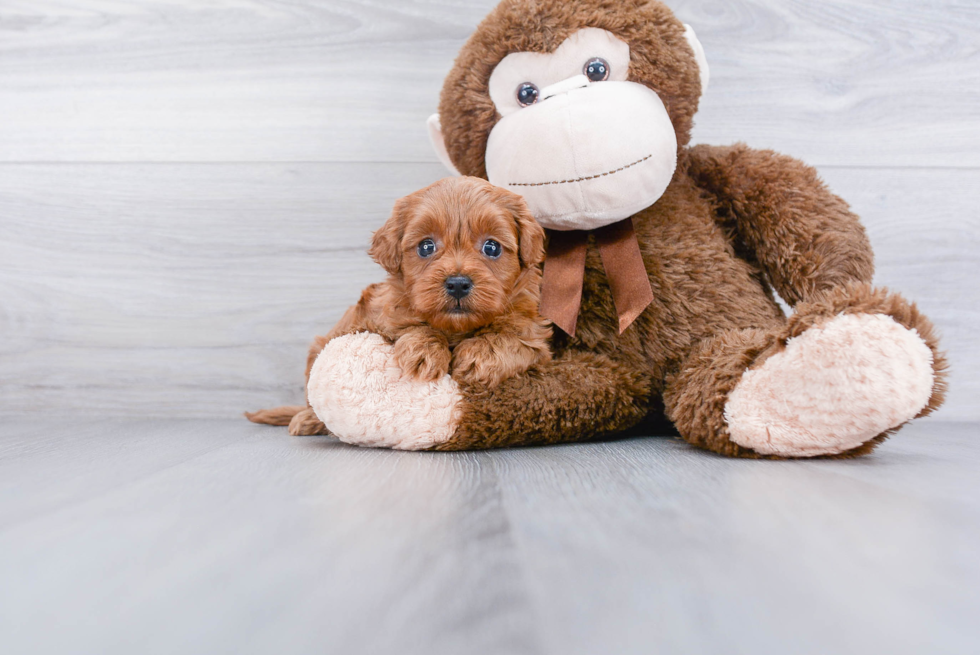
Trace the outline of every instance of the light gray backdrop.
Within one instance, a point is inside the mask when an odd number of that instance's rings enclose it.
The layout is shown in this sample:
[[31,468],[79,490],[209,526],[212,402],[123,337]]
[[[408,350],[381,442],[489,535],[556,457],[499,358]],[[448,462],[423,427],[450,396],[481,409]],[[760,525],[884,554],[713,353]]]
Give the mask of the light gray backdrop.
[[[0,413],[233,416],[246,409],[301,401],[304,354],[310,337],[329,328],[364,285],[383,275],[364,253],[370,232],[382,223],[395,199],[444,175],[429,146],[424,126],[456,51],[495,0],[223,0],[0,0]],[[697,29],[712,67],[712,82],[697,120],[695,142],[725,144],[740,140],[792,154],[811,164],[862,215],[877,253],[879,283],[907,293],[940,325],[953,365],[951,394],[940,419],[980,419],[977,331],[980,228],[980,4],[962,0],[672,1],[678,15]]]

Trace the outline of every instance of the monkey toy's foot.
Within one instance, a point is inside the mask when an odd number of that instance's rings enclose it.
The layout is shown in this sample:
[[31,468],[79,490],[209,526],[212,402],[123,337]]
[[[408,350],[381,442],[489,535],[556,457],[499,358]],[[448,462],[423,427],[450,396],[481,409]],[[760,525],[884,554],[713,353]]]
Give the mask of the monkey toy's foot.
[[810,328],[786,343],[785,348],[746,372],[729,395],[724,414],[731,440],[760,454],[787,457],[804,457],[845,453],[916,416],[929,402],[935,379],[933,353],[916,331],[902,326],[889,316],[882,314],[840,314],[824,323]]

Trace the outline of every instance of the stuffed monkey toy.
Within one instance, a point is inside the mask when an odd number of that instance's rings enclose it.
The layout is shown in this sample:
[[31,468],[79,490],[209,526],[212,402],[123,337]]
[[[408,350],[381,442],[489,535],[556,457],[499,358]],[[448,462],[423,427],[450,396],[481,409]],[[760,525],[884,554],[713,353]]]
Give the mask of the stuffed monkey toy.
[[[787,156],[746,147],[689,146],[693,120],[709,76],[704,53],[692,30],[655,0],[504,0],[479,26],[460,53],[442,89],[439,111],[428,123],[438,154],[455,172],[483,178],[522,195],[549,237],[540,311],[554,322],[553,360],[492,389],[460,386],[448,377],[436,384],[405,381],[392,373],[391,348],[375,335],[348,335],[327,343],[311,372],[308,389],[311,408],[293,419],[293,434],[330,431],[349,443],[412,449],[456,450],[578,441],[616,433],[639,423],[650,413],[665,412],[683,438],[692,445],[733,457],[855,456],[867,453],[908,420],[935,411],[943,400],[945,362],[930,321],[899,295],[872,287],[873,255],[863,228],[846,203],[830,192],[813,169]],[[795,310],[788,318],[773,296],[777,294]]]

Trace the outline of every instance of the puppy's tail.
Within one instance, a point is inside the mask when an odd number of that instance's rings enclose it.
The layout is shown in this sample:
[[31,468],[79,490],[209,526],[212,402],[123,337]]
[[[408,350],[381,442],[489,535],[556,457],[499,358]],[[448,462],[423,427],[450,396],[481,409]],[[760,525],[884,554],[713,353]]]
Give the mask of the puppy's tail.
[[270,425],[283,426],[288,426],[292,418],[300,412],[306,409],[306,406],[282,406],[276,408],[261,410],[254,412],[245,412],[245,416],[250,422]]

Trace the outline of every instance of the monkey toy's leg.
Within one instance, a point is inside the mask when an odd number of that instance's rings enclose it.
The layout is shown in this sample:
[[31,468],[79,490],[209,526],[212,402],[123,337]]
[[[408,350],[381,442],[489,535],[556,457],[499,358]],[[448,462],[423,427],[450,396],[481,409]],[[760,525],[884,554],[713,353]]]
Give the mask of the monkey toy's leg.
[[856,456],[870,451],[898,426],[915,417],[930,413],[942,403],[946,364],[929,321],[899,296],[861,284],[850,284],[827,293],[810,302],[799,304],[789,321],[765,327],[725,331],[698,342],[667,382],[664,398],[667,413],[685,439],[697,446],[729,456],[760,457]]
[[744,331],[718,334],[697,344],[668,383],[664,398],[668,413],[688,442],[730,455],[777,456],[857,455],[868,451],[906,420],[935,410],[942,403],[946,364],[929,321],[899,296],[872,290],[873,252],[862,225],[844,201],[831,193],[814,169],[786,156],[745,146],[717,147],[698,145],[685,153],[686,172],[713,204],[716,222],[730,233],[740,253],[760,269],[766,282],[796,311],[785,326],[758,326],[769,332]]
[[566,351],[555,356],[551,362],[532,368],[527,373],[508,379],[491,390],[475,386],[463,387],[458,426],[451,440],[437,446],[438,450],[474,449],[580,441],[624,430],[642,421],[649,409],[651,396],[651,380],[648,374],[635,367],[592,352]]

